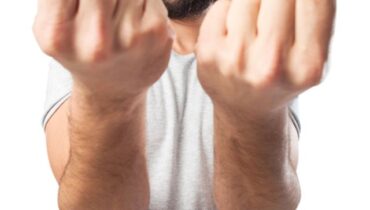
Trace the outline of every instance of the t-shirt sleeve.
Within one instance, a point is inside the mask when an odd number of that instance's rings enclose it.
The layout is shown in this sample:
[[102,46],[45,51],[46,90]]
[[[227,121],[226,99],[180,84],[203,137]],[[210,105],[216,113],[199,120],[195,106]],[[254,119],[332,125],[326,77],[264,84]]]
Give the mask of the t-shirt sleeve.
[[47,86],[45,105],[43,118],[42,119],[42,124],[44,128],[49,120],[60,106],[69,98],[71,92],[72,86],[72,78],[69,72],[60,64],[56,60],[52,60],[50,63],[49,68]]
[[297,98],[295,99],[294,99],[290,105],[289,109],[290,111],[290,118],[292,121],[297,131],[298,135],[300,134],[301,130],[301,124],[299,118],[298,102],[298,98]]

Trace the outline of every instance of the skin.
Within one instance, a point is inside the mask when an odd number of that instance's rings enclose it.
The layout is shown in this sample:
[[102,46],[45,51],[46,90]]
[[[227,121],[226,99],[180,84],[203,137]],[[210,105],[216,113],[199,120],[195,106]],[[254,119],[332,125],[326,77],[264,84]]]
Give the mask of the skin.
[[296,156],[297,136],[292,134],[293,130],[288,114],[289,103],[299,94],[320,82],[328,52],[335,10],[335,1],[329,0],[314,1],[308,0],[259,0],[219,0],[208,13],[202,25],[196,50],[198,62],[198,75],[203,87],[212,99],[215,109],[215,198],[218,209],[246,209],[273,210],[296,209],[299,202],[299,185],[296,170],[297,160]]
[[[214,104],[215,140],[214,198],[218,209],[225,210],[296,210],[300,197],[299,183],[296,173],[298,159],[297,134],[289,116],[288,104],[299,94],[320,82],[328,52],[335,10],[335,0],[316,1],[312,0],[220,0],[206,12],[187,19],[169,21],[163,3],[159,0],[144,1],[122,0],[113,1],[81,0],[77,10],[75,0],[40,0],[38,13],[34,27],[35,35],[43,51],[56,59],[71,72],[74,80],[72,95],[51,118],[46,127],[49,157],[53,171],[60,185],[59,196],[59,209],[148,209],[150,196],[145,153],[145,97],[148,89],[161,75],[167,66],[171,49],[183,54],[194,52],[197,56],[199,80]],[[173,37],[172,30],[178,34]]]
[[70,71],[74,81],[72,95],[64,107],[53,118],[48,125],[47,134],[51,164],[60,185],[59,192],[59,208],[63,210],[102,209],[130,209],[134,210],[147,209],[149,204],[149,187],[145,153],[145,97],[147,90],[161,75],[167,67],[173,40],[168,23],[166,8],[160,0],[142,1],[118,1],[80,0],[76,10],[77,1],[72,0],[40,0],[38,13],[34,27],[36,37],[43,51],[56,59]]

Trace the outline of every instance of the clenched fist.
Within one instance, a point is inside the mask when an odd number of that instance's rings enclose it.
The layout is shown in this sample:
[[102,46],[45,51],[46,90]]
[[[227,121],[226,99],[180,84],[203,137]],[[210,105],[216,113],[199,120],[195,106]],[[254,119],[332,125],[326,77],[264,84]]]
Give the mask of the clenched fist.
[[202,85],[213,101],[216,106],[234,113],[257,115],[268,115],[275,111],[287,106],[290,101],[300,93],[320,82],[327,57],[335,12],[335,0],[219,0],[210,10],[202,25],[197,48],[198,68],[198,74]]
[[74,79],[74,86],[88,94],[99,94],[107,97],[122,98],[142,93],[158,79],[167,67],[172,45],[172,32],[169,26],[166,8],[161,0],[39,0],[39,7],[34,26],[34,32],[37,40],[43,51],[57,60],[70,71]]

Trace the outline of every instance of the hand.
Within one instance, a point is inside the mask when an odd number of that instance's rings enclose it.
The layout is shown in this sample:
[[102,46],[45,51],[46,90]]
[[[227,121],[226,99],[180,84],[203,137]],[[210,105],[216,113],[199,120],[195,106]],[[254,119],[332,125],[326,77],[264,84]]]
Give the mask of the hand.
[[335,0],[231,0],[219,0],[208,13],[202,25],[197,45],[198,75],[202,86],[212,99],[216,106],[235,113],[244,114],[263,115],[267,116],[273,112],[287,106],[291,100],[304,91],[320,82],[327,57],[335,12]]
[[128,96],[141,94],[159,78],[167,67],[172,46],[172,32],[168,25],[167,11],[161,0],[111,0],[107,1],[101,0],[39,0],[39,8],[34,25],[34,32],[37,40],[43,51],[57,60],[70,71],[73,77],[75,86],[89,94],[97,94],[105,97],[124,98]]

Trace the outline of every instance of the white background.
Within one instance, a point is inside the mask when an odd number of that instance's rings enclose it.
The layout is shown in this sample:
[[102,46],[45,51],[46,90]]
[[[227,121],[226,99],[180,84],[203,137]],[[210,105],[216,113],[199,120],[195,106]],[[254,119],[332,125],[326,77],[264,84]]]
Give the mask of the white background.
[[[300,101],[301,121],[303,127],[300,144],[300,163],[299,172],[303,195],[299,210],[370,210],[370,93],[370,0],[339,0],[336,31],[332,46],[330,74],[322,85],[309,91],[302,96]],[[31,27],[36,7],[36,0],[0,0],[0,210],[13,210],[33,209],[42,210],[57,210],[57,185],[49,168],[41,121],[47,76],[48,60],[39,50],[32,36]]]

